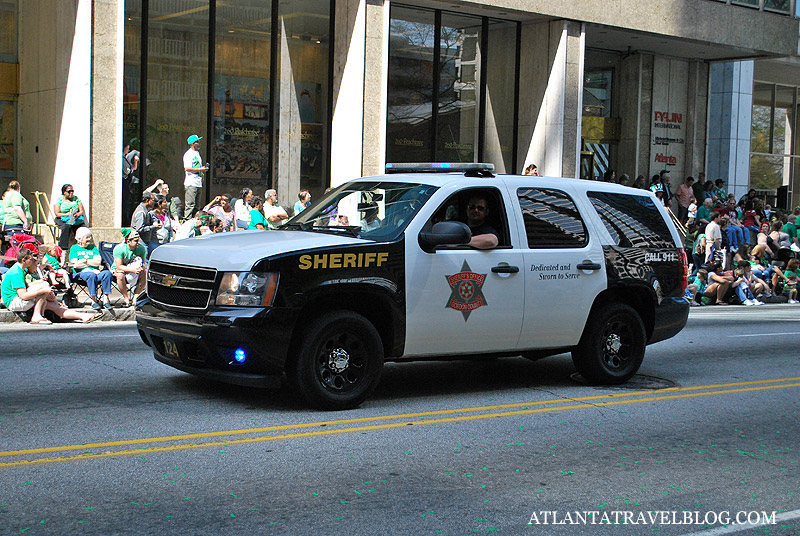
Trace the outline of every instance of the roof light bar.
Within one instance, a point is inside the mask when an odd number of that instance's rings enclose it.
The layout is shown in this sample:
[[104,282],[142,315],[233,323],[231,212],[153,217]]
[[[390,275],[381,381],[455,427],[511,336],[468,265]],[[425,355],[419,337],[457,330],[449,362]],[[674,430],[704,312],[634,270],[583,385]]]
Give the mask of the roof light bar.
[[494,164],[490,163],[461,163],[439,162],[433,163],[387,163],[385,168],[387,173],[416,172],[438,173],[451,172],[494,172]]

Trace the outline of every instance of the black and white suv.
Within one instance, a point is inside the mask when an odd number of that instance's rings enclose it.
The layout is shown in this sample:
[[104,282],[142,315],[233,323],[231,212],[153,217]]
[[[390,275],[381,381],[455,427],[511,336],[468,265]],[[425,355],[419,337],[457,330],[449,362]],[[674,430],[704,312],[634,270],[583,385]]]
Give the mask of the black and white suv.
[[[687,261],[677,232],[667,212],[651,192],[606,183],[547,177],[492,175],[490,165],[429,165],[389,166],[391,174],[357,179],[331,190],[278,230],[226,233],[183,240],[159,247],[151,257],[146,295],[137,304],[137,323],[143,341],[153,348],[156,359],[177,369],[215,380],[253,386],[274,385],[283,375],[311,406],[328,409],[352,408],[364,401],[378,384],[384,362],[465,355],[542,357],[570,351],[577,370],[591,383],[618,384],[631,378],[641,365],[646,345],[672,337],[685,326],[689,307],[683,296],[687,280]],[[466,245],[472,236],[465,222],[468,203],[477,197],[489,204],[486,224],[494,229],[499,243],[492,249],[475,249]]]

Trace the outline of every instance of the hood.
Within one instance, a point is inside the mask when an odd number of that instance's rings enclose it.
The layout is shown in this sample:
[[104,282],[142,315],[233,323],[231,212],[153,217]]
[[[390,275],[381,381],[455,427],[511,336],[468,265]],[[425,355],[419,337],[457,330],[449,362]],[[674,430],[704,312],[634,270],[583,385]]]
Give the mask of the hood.
[[257,261],[272,256],[304,250],[338,246],[373,243],[371,241],[355,238],[346,234],[338,235],[310,231],[252,230],[211,234],[177,241],[160,246],[152,253],[151,260],[182,265],[211,268],[221,271],[249,271]]

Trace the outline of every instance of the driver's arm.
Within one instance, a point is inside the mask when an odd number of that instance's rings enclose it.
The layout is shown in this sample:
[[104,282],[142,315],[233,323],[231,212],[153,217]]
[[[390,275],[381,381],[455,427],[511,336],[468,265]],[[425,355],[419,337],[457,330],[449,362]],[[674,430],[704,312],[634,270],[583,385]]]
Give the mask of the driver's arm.
[[499,241],[497,236],[490,233],[486,233],[473,236],[470,241],[468,245],[474,248],[479,249],[492,249],[498,246]]

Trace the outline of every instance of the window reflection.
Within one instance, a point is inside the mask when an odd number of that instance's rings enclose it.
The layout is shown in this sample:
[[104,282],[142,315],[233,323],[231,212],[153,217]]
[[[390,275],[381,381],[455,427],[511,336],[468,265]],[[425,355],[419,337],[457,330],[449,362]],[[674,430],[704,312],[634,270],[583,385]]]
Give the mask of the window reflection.
[[436,139],[436,160],[452,162],[474,162],[476,156],[478,103],[480,75],[481,18],[443,14],[441,32],[439,42],[440,50],[438,112]]
[[211,196],[227,192],[235,196],[246,186],[262,196],[270,177],[268,142],[270,135],[270,48],[271,4],[249,0],[233,0],[217,6],[214,93],[214,170]]
[[433,82],[433,51],[435,35],[434,12],[393,6],[391,12],[387,98],[388,102],[387,147],[387,162],[422,162],[431,160],[431,125]]
[[297,193],[301,188],[310,190],[313,197],[321,194],[325,187],[327,142],[328,63],[330,10],[330,3],[314,0],[280,0],[280,14],[278,55],[278,75],[275,107],[276,111],[275,122],[277,178],[273,183],[280,193],[284,189],[287,198],[296,200]]

